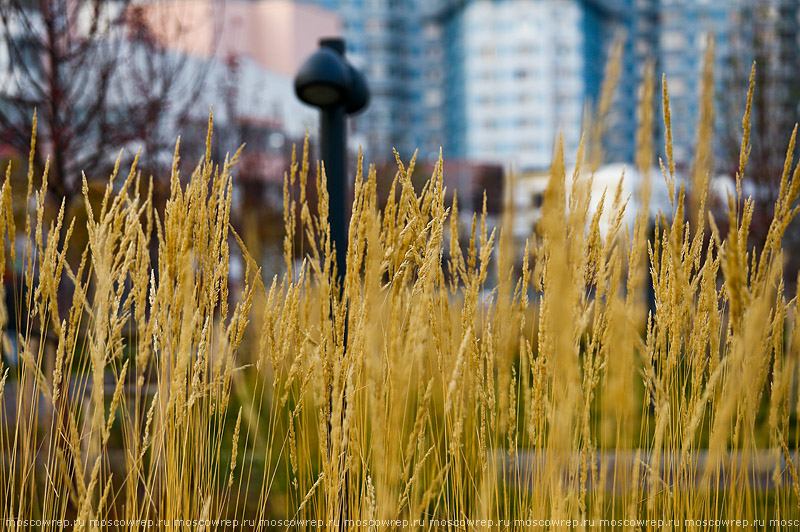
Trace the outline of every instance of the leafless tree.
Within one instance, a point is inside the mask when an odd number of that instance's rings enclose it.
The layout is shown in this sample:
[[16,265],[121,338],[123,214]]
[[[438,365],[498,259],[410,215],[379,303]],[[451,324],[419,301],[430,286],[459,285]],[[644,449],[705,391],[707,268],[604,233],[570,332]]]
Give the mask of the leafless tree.
[[157,173],[170,158],[176,135],[203,85],[205,61],[171,51],[154,31],[143,11],[154,6],[126,0],[3,0],[0,5],[0,141],[23,154],[27,153],[30,140],[32,115],[36,109],[38,116],[38,136],[35,163],[41,171],[49,157],[49,189],[55,198],[69,200],[81,191],[81,173],[85,171],[88,179],[107,177],[120,150],[124,148],[125,163],[141,150],[140,163],[147,172]]

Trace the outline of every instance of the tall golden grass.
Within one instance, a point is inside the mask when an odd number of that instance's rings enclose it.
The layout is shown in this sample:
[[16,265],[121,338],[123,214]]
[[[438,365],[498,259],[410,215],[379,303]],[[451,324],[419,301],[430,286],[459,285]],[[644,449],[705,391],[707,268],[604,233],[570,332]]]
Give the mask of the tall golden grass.
[[[520,269],[506,214],[498,229],[489,229],[484,212],[466,232],[459,230],[457,198],[446,204],[442,160],[420,192],[411,183],[415,161],[399,165],[385,208],[379,208],[375,171],[358,163],[344,282],[338,285],[329,230],[325,174],[319,164],[313,176],[307,146],[291,166],[284,189],[286,274],[266,280],[230,225],[233,157],[215,165],[208,149],[191,177],[179,175],[177,147],[169,201],[160,213],[134,165],[125,177],[112,175],[101,202],[93,204],[84,186],[88,243],[77,266],[65,260],[75,225],[61,210],[49,222],[46,215],[47,169],[39,182],[30,163],[22,213],[15,207],[9,178],[0,189],[0,263],[22,265],[15,290],[19,307],[14,322],[20,364],[0,369],[0,529],[220,530],[224,529],[629,530],[793,530],[800,517],[798,355],[797,298],[784,293],[782,236],[798,209],[800,166],[793,166],[796,131],[792,134],[769,235],[761,251],[747,246],[753,203],[740,192],[748,161],[752,86],[748,94],[736,194],[728,199],[726,236],[720,232],[707,206],[713,114],[711,76],[706,70],[696,162],[690,177],[691,195],[675,177],[667,83],[662,92],[667,145],[661,176],[649,176],[656,87],[651,64],[642,91],[638,163],[648,179],[664,179],[671,191],[672,211],[659,218],[651,238],[645,208],[629,232],[622,219],[626,201],[614,190],[590,213],[589,183],[578,174],[567,177],[560,143],[555,153],[539,231],[527,240]],[[241,286],[228,285],[231,254],[241,254],[247,269]],[[312,214],[305,194],[310,179],[319,197],[319,211]],[[597,144],[584,166],[580,147],[577,167],[596,167]],[[602,215],[613,221],[607,234],[599,230]],[[647,286],[652,285],[655,307],[648,313]],[[302,265],[293,261],[302,240]],[[639,201],[647,206],[649,185]]]

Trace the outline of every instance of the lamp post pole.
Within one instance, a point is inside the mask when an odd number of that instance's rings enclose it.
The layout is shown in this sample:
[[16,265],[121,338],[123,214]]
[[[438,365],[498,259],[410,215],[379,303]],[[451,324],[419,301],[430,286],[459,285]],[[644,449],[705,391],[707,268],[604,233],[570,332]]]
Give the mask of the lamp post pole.
[[332,242],[335,247],[337,272],[338,281],[343,282],[346,266],[346,260],[348,241],[346,199],[347,195],[346,168],[346,135],[345,110],[343,104],[327,109],[323,109],[321,115],[321,155],[324,166],[327,183],[327,190],[329,198],[329,220]]
[[[369,91],[364,78],[345,58],[345,42],[338,38],[320,40],[320,47],[301,67],[295,79],[295,90],[300,100],[321,110],[321,154],[326,174],[329,203],[328,215],[332,243],[335,250],[335,261],[341,301],[345,303],[344,285],[348,239],[346,199],[347,195],[346,170],[346,115],[355,113],[365,108],[369,100]],[[345,470],[344,486],[338,497],[337,504],[341,521],[338,530],[345,530],[344,522],[348,514],[349,473]],[[347,318],[345,314],[343,342],[346,350],[347,342]],[[346,392],[342,391],[342,417],[346,410]],[[330,454],[331,423],[329,418],[328,423],[329,450]],[[329,398],[329,413],[332,414],[334,397]],[[331,320],[333,320],[333,305],[331,305]]]
[[347,233],[347,218],[346,199],[347,195],[346,172],[346,115],[356,113],[365,108],[369,100],[369,92],[364,76],[345,59],[345,42],[340,38],[326,38],[320,40],[320,47],[301,67],[295,79],[295,90],[301,101],[319,108],[321,112],[321,153],[326,175],[329,200],[329,221],[332,241],[336,255],[335,260],[338,280],[342,286],[346,269]]

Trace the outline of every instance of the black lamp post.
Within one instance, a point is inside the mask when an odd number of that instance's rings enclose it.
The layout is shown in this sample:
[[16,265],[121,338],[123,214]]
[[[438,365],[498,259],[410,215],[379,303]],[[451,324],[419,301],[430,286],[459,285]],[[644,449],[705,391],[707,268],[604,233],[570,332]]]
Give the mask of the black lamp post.
[[336,249],[336,261],[338,277],[342,281],[346,268],[347,232],[346,191],[346,115],[355,113],[365,108],[369,100],[369,92],[364,76],[345,59],[345,41],[339,38],[320,39],[320,47],[301,67],[295,79],[295,91],[300,100],[321,110],[321,153],[326,174],[329,199],[329,219],[332,242]]

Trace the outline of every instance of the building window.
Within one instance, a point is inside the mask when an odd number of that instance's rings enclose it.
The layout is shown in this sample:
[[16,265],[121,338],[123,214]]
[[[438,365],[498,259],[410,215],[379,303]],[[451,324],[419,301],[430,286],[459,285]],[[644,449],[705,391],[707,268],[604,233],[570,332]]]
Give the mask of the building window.
[[381,32],[385,30],[385,25],[382,20],[375,18],[371,18],[366,21],[365,25],[367,33],[373,35]]
[[428,24],[425,26],[424,33],[425,37],[429,39],[434,40],[441,38],[442,32],[440,26],[433,24]]
[[430,106],[439,106],[442,102],[442,94],[440,90],[433,89],[426,91],[425,98],[425,103]]
[[671,31],[666,31],[662,34],[661,45],[664,49],[672,51],[684,49],[688,44],[686,36],[684,33],[673,30]]
[[672,96],[679,97],[685,95],[687,91],[686,80],[677,76],[673,80],[667,79],[668,87],[669,91]]

